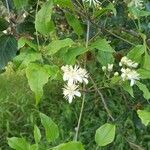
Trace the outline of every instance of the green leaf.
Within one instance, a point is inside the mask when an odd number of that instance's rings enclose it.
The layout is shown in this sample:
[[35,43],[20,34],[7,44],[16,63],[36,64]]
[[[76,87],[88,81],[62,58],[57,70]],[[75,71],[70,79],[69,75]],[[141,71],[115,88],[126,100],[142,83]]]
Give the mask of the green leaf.
[[36,103],[37,104],[39,103],[43,95],[43,86],[47,83],[50,76],[49,71],[47,65],[42,66],[37,64],[31,63],[30,62],[30,66],[29,64],[26,70],[26,75],[28,79],[28,82],[32,91],[35,93]]
[[8,138],[8,145],[12,148],[16,150],[30,150],[30,144],[23,138],[11,137],[13,138]]
[[40,113],[41,122],[45,129],[46,134],[46,138],[48,142],[54,142],[59,136],[59,131],[58,127],[52,120],[52,119],[44,114]]
[[75,33],[79,36],[83,35],[83,30],[79,20],[76,18],[74,14],[66,13],[65,15],[68,23],[73,29]]
[[25,46],[26,44],[31,48],[35,50],[38,50],[38,46],[30,41],[24,37],[21,37],[18,41],[18,49],[19,49]]
[[49,34],[53,29],[54,31],[54,24],[51,20],[51,17],[53,9],[53,0],[49,1],[48,1],[44,3],[42,7],[37,14],[35,20],[35,26],[36,30],[40,32],[42,34]]
[[41,133],[39,128],[37,127],[39,126],[34,125],[34,139],[36,143],[39,143],[41,139]]
[[9,26],[9,22],[7,22],[4,18],[0,18],[0,31],[2,31],[6,30]]
[[29,48],[30,49],[26,48],[24,49],[22,49],[19,55],[14,58],[13,61],[18,68],[21,69],[22,69],[28,66],[29,63],[33,62],[38,61],[42,62],[43,61],[42,56],[39,52],[36,52]]
[[0,37],[0,69],[2,69],[6,66],[8,62],[12,60],[16,55],[17,51],[17,42],[15,38],[13,36],[9,35],[4,35]]
[[136,71],[140,74],[140,78],[143,79],[150,79],[150,70],[143,69],[139,69]]
[[108,6],[104,7],[106,8],[98,9],[98,10],[94,12],[94,16],[96,17],[100,17],[105,14],[112,11],[115,17],[117,13],[117,12],[115,7],[114,7],[113,3],[109,3]]
[[36,144],[34,144],[30,146],[30,150],[39,150],[38,147],[38,145]]
[[136,84],[138,87],[143,93],[143,97],[147,100],[149,100],[150,98],[150,92],[146,86],[146,85],[143,84],[139,82],[136,82]]
[[76,57],[80,55],[85,53],[86,51],[87,53],[87,49],[84,47],[74,47],[76,48],[72,48],[68,49],[67,53],[65,53],[64,58],[64,62],[67,64],[72,64],[72,65],[76,63]]
[[28,0],[13,0],[14,2],[15,7],[18,9],[20,9],[26,6],[27,6],[28,2]]
[[149,11],[141,10],[135,7],[130,7],[129,9],[130,13],[134,15],[134,16],[138,18],[141,17],[146,17],[150,15],[150,12]]
[[150,56],[146,51],[145,53],[143,65],[143,68],[147,70],[150,70]]
[[101,51],[113,53],[114,51],[112,47],[110,46],[109,42],[105,39],[99,39],[97,40],[93,43],[92,43],[91,47],[92,49],[95,48]]
[[134,98],[134,95],[132,87],[131,87],[129,82],[127,81],[126,81],[122,83],[122,88],[127,92]]
[[49,45],[45,47],[46,53],[48,55],[52,55],[56,53],[61,49],[67,47],[71,47],[74,43],[71,39],[67,38],[63,40],[58,40],[52,41]]
[[72,1],[70,0],[62,0],[64,1],[60,0],[54,0],[54,4],[56,4],[60,6],[61,7],[72,9],[73,9]]
[[79,142],[74,141],[70,142],[61,144],[54,148],[52,149],[55,150],[84,150],[83,145]]
[[150,112],[149,112],[145,110],[138,110],[137,113],[143,124],[146,126],[149,124],[150,120]]
[[111,143],[111,141],[112,143],[115,137],[115,134],[116,126],[112,124],[107,123],[101,126],[101,127],[96,130],[95,139],[96,143],[100,146],[105,146]]
[[145,46],[143,45],[139,45],[135,46],[128,54],[127,57],[134,61],[138,63],[140,63],[143,53],[144,55],[145,50]]
[[112,53],[102,51],[98,51],[98,53],[97,58],[99,62],[100,62],[102,66],[107,66],[109,64],[113,64],[114,62],[114,58]]

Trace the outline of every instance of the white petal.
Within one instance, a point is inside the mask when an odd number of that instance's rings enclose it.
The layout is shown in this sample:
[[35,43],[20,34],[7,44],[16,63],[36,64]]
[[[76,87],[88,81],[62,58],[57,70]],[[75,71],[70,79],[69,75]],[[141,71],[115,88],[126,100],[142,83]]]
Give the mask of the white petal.
[[74,94],[79,97],[81,97],[81,93],[77,91],[76,90]]

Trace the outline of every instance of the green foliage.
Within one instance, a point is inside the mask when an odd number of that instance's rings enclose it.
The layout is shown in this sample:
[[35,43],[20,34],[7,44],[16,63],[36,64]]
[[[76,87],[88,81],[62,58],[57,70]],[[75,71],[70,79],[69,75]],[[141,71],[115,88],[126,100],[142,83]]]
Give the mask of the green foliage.
[[84,150],[84,149],[81,143],[79,142],[72,141],[72,142],[65,143],[61,144],[58,146],[52,149],[55,150]]
[[138,110],[137,113],[142,122],[145,126],[149,126],[148,125],[150,121],[150,112],[149,112],[145,110]]
[[[0,1],[0,67],[1,71],[0,78],[1,83],[0,88],[1,95],[0,96],[0,148],[6,150],[11,149],[22,150],[85,150],[104,149],[108,150],[113,149],[121,150],[136,149],[149,149],[150,145],[149,126],[150,118],[148,102],[150,98],[149,84],[150,74],[150,41],[149,37],[150,31],[149,23],[150,7],[149,9],[150,2],[146,0],[142,3],[136,5],[132,0],[128,1],[103,1],[100,3],[86,2],[74,0],[49,0],[45,1],[29,0],[11,0],[5,1]],[[63,79],[61,67],[67,65],[77,65],[81,67],[85,67],[88,73],[88,78],[89,82],[86,86],[84,83],[80,84],[79,90],[83,96],[74,101],[69,105],[63,96]],[[75,72],[68,72],[64,75],[73,76]],[[122,62],[123,55],[129,59]],[[84,74],[83,70],[78,70],[78,74]],[[33,91],[35,95],[36,103],[34,101]],[[58,125],[54,122],[58,122]]]
[[14,2],[15,7],[18,9],[20,9],[26,6],[27,6],[28,2],[28,0],[13,0]]
[[71,13],[66,13],[65,15],[68,23],[73,29],[75,33],[79,36],[83,35],[83,30],[79,20],[73,15],[69,14]]
[[53,1],[48,1],[44,3],[42,7],[36,15],[35,23],[35,27],[37,31],[38,31],[42,34],[49,34],[53,29],[54,31],[54,25],[51,19],[53,5]]
[[52,41],[49,45],[45,47],[46,53],[48,55],[52,55],[56,53],[63,48],[67,47],[71,47],[74,43],[71,39],[68,38],[63,40],[58,40]]
[[143,84],[139,82],[136,83],[136,84],[138,87],[143,93],[143,97],[147,100],[149,100],[150,98],[150,92],[146,86],[146,85]]
[[37,104],[39,103],[43,95],[43,87],[48,81],[48,79],[50,76],[48,68],[49,70],[49,66],[45,65],[43,66],[33,63],[32,63],[29,65],[28,66],[26,70],[26,73],[28,80],[31,90],[35,93],[36,103]]
[[16,150],[30,150],[30,146],[28,142],[23,138],[11,137],[13,138],[8,138],[8,143],[10,147]]
[[12,60],[15,55],[16,57],[17,47],[17,42],[15,38],[11,35],[4,35],[0,37],[0,63],[1,61],[0,65],[0,69],[2,69],[6,66],[8,62]]
[[35,143],[39,143],[41,139],[41,134],[40,130],[37,125],[34,125],[34,137]]
[[47,116],[41,113],[40,114],[41,122],[45,129],[46,137],[46,138],[48,142],[52,142],[56,140],[58,138],[59,134],[58,126],[51,120],[52,119]]
[[133,60],[138,63],[140,63],[143,53],[144,55],[145,50],[145,46],[143,45],[138,45],[136,46],[132,49],[130,51],[127,56],[132,60]]
[[9,24],[4,18],[0,18],[0,31],[4,31],[5,30],[9,27]]
[[114,138],[115,138],[115,134],[116,126],[115,125],[106,123],[107,124],[102,125],[101,127],[96,130],[95,139],[96,143],[100,146],[105,146],[110,143],[113,142]]

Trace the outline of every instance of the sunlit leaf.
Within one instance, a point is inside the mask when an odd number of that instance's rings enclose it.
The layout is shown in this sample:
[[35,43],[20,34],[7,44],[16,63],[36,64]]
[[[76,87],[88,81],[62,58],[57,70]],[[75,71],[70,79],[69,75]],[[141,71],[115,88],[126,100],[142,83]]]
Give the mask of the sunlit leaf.
[[95,139],[96,143],[100,146],[105,146],[111,143],[111,141],[112,143],[115,137],[115,134],[116,126],[112,124],[107,123],[101,126],[101,127],[96,130]]
[[54,142],[59,136],[59,131],[58,127],[52,120],[52,119],[44,114],[40,113],[41,122],[45,129],[46,137],[47,141],[50,142]]
[[146,126],[149,124],[150,120],[150,112],[145,110],[138,110],[137,113],[143,124]]
[[56,147],[52,149],[54,150],[84,150],[83,146],[80,142],[72,141],[73,142],[69,142],[67,143],[61,144],[58,146]]

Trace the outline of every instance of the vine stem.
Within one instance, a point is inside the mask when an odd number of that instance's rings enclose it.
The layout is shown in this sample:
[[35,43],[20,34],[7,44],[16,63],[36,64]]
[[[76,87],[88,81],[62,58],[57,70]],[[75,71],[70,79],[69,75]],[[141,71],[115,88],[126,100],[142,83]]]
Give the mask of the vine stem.
[[[9,16],[10,17],[11,16],[10,11],[8,0],[5,0],[7,9]],[[10,18],[9,17],[9,19],[10,19]]]
[[108,107],[106,102],[105,101],[104,97],[100,90],[98,88],[96,84],[92,78],[91,76],[90,78],[93,84],[95,89],[101,98],[103,104],[106,111],[108,115],[112,120],[113,122],[115,120],[111,114],[111,113]]
[[[78,136],[80,127],[81,121],[83,115],[83,111],[85,103],[85,97],[86,95],[84,91],[83,94],[82,102],[81,106],[80,113],[77,126],[76,128],[76,132],[74,140],[77,141],[78,140]],[[86,40],[86,44],[85,45],[87,49],[88,47],[89,40],[90,28],[90,22],[91,21],[87,20],[87,29]],[[86,55],[85,57],[84,64],[84,68],[86,68]],[[83,90],[85,90],[85,84],[83,84]]]

